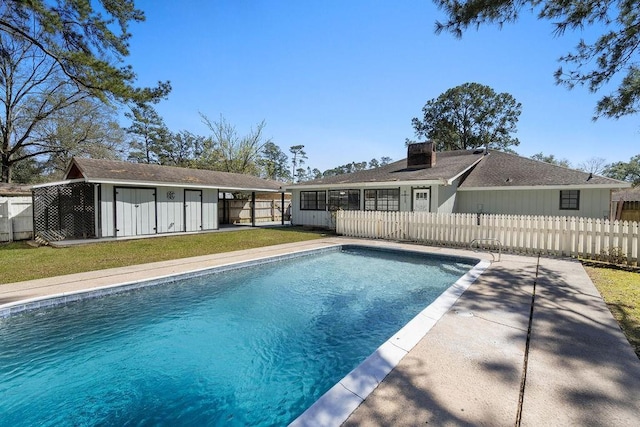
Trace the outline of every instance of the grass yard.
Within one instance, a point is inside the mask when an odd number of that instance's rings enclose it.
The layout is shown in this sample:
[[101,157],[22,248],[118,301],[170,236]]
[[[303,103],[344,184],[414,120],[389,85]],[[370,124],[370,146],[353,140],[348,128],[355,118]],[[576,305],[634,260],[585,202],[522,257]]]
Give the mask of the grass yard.
[[585,269],[607,304],[611,312],[619,323],[627,338],[635,350],[636,354],[640,359],[640,272],[628,271],[613,268],[597,267],[585,265]]
[[23,242],[8,244],[0,244],[0,284],[117,267],[196,256],[220,253],[309,240],[324,237],[323,233],[303,230],[299,228],[248,228],[244,230],[225,232],[162,237],[90,244],[61,248],[44,247],[34,248]]

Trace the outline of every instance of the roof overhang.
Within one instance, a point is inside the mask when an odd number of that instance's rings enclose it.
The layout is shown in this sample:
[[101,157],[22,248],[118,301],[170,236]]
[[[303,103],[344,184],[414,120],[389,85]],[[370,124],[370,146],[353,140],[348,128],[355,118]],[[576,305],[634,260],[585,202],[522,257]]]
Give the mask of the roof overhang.
[[548,185],[526,186],[498,186],[476,187],[459,187],[457,191],[494,191],[517,190],[559,190],[576,189],[580,190],[589,189],[614,189],[627,188],[632,185],[629,183],[621,183],[619,184],[592,184],[582,185],[578,184],[564,185]]
[[104,184],[118,186],[141,187],[175,187],[191,189],[211,189],[225,191],[246,191],[284,193],[284,189],[278,189],[254,187],[241,187],[229,186],[205,185],[196,183],[192,184],[183,183],[146,181],[120,180],[98,179],[92,179],[83,178],[77,179],[61,181],[44,184],[34,185],[33,188],[38,188],[62,185],[80,182],[84,182],[97,185]]
[[364,182],[336,183],[338,184],[313,184],[309,185],[301,184],[296,184],[291,186],[287,186],[283,189],[287,191],[300,190],[311,190],[334,189],[370,188],[394,188],[400,186],[421,186],[442,185],[444,186],[452,184],[448,180],[442,179],[436,179],[434,180],[421,180],[399,181],[386,181]]

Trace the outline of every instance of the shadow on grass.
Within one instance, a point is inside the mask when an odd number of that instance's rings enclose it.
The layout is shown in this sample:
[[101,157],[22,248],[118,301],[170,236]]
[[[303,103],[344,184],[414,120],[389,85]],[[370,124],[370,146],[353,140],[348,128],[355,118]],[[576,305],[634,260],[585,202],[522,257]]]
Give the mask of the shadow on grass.
[[628,316],[627,311],[633,308],[633,307],[624,304],[608,303],[607,305],[610,310],[616,319],[620,324],[625,335],[640,360],[640,322],[638,322]]

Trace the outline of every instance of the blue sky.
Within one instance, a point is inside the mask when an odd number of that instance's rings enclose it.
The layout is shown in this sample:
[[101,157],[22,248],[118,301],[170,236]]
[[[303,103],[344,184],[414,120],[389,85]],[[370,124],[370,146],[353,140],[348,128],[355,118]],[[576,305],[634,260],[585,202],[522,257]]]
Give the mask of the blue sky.
[[513,149],[525,157],[540,152],[569,160],[574,166],[592,157],[602,157],[608,162],[625,161],[640,152],[640,121],[638,116],[615,120],[602,118],[595,122],[591,120],[599,94],[590,94],[585,87],[568,90],[555,84],[553,74],[559,65],[557,57],[570,51],[582,36],[589,42],[597,35],[592,29],[554,38],[551,24],[524,14],[519,23],[502,28],[487,26],[465,33],[462,39],[434,32],[434,22],[445,17],[430,1],[335,0],[313,1],[187,0],[183,2],[139,0],[135,4],[146,12],[147,21],[132,27],[131,54],[126,61],[134,67],[140,85],[151,85],[160,80],[170,80],[174,89],[168,99],[156,107],[172,131],[187,130],[204,135],[209,133],[199,117],[199,111],[215,121],[221,114],[243,134],[260,121],[266,120],[266,134],[288,154],[288,147],[303,143],[308,156],[307,165],[322,171],[346,163],[387,156],[397,160],[405,157],[405,138],[414,138],[411,119],[420,115],[423,105],[448,89],[467,82],[477,82],[514,96],[523,105],[516,135],[521,144]]

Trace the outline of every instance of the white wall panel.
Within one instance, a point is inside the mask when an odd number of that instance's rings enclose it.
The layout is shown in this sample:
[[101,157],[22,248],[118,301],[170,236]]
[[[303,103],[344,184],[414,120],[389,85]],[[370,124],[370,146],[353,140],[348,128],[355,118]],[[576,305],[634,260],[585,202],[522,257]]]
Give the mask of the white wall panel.
[[204,189],[202,196],[202,230],[211,230],[218,229],[218,190],[214,189]]
[[107,184],[100,184],[100,202],[99,206],[100,212],[100,223],[101,233],[99,237],[115,237],[114,208],[114,189],[113,185]]
[[158,233],[172,233],[184,231],[184,192],[182,188],[174,187],[158,187],[157,192],[157,207],[158,229]]
[[444,186],[433,186],[437,187],[438,201],[438,205],[437,210],[432,212],[443,213],[453,213],[455,209],[456,201],[457,188],[459,184],[459,180],[455,180],[452,185]]
[[560,202],[560,189],[553,190],[496,190],[474,191],[462,191],[458,193],[456,213],[475,213],[480,212],[494,214],[535,215],[568,216],[574,216],[596,218],[602,218],[607,215],[610,203],[610,189],[580,189],[580,210],[561,210],[559,206]]

